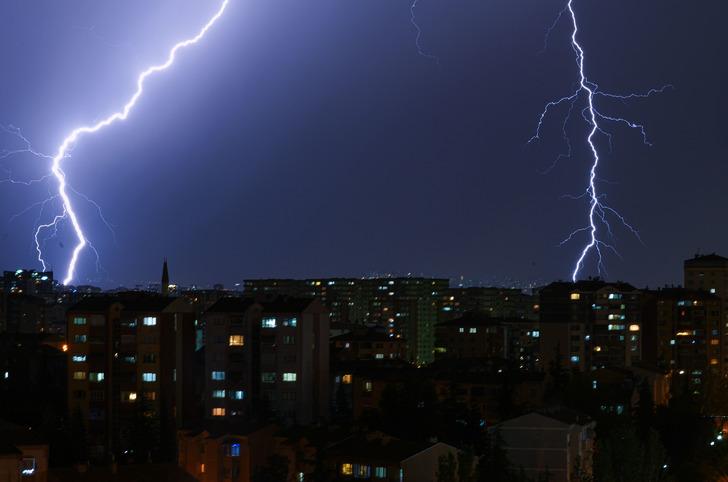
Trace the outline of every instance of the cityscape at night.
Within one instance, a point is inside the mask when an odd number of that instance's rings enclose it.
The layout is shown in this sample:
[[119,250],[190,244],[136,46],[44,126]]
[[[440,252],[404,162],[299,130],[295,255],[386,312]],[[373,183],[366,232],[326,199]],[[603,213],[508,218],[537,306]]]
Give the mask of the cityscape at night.
[[539,0],[366,0],[153,0],[35,0],[0,4],[0,49],[4,63],[0,102],[0,481],[397,482],[631,482],[728,481],[728,224],[722,222],[726,203],[728,39],[726,2]]

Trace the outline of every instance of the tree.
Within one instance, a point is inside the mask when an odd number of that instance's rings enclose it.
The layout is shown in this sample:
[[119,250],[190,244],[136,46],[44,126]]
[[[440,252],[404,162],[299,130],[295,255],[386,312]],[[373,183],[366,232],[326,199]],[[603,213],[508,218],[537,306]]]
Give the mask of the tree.
[[452,452],[448,452],[447,454],[440,455],[438,459],[438,466],[436,474],[437,482],[457,482],[456,473],[456,468],[457,464],[456,459]]
[[286,457],[278,455],[272,455],[268,460],[267,466],[262,466],[255,469],[251,478],[252,482],[287,482],[289,469],[289,461]]
[[457,478],[458,482],[475,482],[474,464],[475,458],[472,452],[468,451],[459,451],[457,459]]

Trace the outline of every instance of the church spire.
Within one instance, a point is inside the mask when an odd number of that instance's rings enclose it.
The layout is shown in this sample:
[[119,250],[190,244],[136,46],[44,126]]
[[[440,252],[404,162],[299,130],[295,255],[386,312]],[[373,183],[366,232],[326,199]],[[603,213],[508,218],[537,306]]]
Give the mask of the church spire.
[[161,284],[161,293],[164,297],[169,295],[169,277],[167,259],[165,256],[164,260]]

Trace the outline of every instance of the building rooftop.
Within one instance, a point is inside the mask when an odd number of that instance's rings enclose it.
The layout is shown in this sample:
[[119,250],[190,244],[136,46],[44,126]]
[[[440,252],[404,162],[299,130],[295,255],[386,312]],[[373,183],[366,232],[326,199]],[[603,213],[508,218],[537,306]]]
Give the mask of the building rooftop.
[[389,462],[398,463],[434,445],[429,442],[411,442],[395,438],[382,433],[373,432],[371,433],[355,435],[333,445],[327,448],[327,455],[336,457],[347,456],[355,460],[368,460],[380,462]]
[[724,266],[728,265],[728,258],[723,257],[714,253],[709,254],[705,255],[696,254],[693,258],[685,260],[684,263],[685,267],[692,266],[712,266],[710,265]]

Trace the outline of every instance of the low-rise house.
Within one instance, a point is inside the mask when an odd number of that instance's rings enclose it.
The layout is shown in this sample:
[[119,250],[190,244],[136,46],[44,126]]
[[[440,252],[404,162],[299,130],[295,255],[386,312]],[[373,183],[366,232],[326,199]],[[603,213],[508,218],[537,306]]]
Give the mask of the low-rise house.
[[546,411],[532,412],[500,423],[495,428],[500,437],[509,460],[517,470],[523,470],[528,477],[535,479],[542,474],[549,474],[551,482],[570,482],[580,480],[579,475],[591,476],[596,423],[584,415],[567,409],[559,408]]

